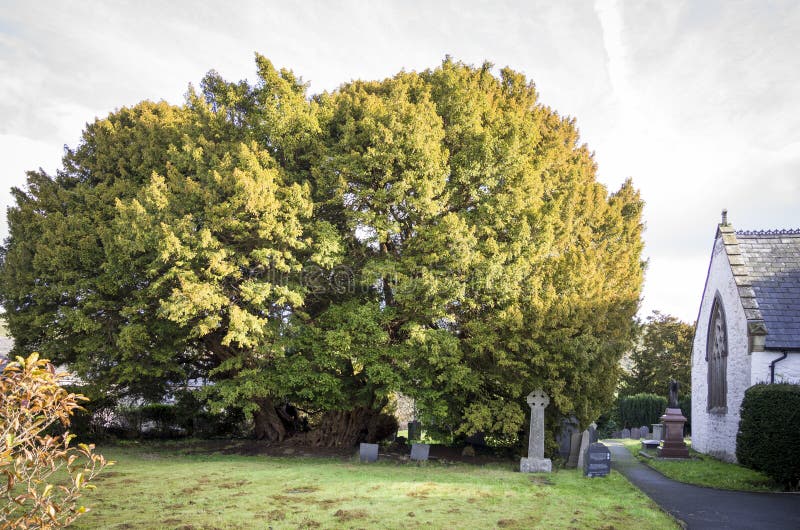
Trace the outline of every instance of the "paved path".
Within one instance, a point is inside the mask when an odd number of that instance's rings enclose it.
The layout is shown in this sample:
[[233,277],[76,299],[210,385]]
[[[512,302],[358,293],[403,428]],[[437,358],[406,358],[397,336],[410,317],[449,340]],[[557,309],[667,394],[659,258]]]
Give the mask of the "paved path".
[[638,461],[621,443],[606,439],[606,443],[612,454],[612,467],[624,475],[635,485],[659,505],[691,529],[800,530],[800,494],[788,493],[761,493],[726,491],[684,484],[669,479]]

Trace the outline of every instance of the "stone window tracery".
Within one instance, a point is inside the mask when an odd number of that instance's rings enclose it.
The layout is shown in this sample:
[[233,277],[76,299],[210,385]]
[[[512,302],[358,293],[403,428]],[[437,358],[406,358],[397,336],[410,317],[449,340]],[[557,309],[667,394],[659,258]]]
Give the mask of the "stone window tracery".
[[718,292],[713,304],[709,322],[706,357],[708,372],[708,411],[714,413],[727,414],[727,369],[728,341],[725,312]]

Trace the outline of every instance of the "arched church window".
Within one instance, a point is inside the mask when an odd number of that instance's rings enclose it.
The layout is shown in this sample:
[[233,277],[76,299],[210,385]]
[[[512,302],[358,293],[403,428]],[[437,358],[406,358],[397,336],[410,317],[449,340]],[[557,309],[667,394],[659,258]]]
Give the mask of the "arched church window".
[[707,362],[708,392],[708,412],[723,414],[727,413],[727,366],[728,342],[726,322],[724,309],[719,294],[716,294],[709,321],[706,358]]

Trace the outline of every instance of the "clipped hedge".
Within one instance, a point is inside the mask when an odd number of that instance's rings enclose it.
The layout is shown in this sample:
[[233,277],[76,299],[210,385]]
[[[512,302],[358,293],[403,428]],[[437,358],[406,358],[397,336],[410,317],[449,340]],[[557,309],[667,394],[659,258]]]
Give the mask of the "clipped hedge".
[[758,384],[748,389],[742,402],[736,454],[739,463],[747,467],[764,473],[788,489],[796,489],[800,484],[800,440],[798,440],[798,425],[800,425],[800,385],[783,383],[781,384]]
[[631,428],[645,426],[660,422],[660,417],[664,414],[667,404],[667,399],[658,395],[646,393],[642,393],[631,396],[623,397],[619,399],[618,412],[620,423],[623,428]]

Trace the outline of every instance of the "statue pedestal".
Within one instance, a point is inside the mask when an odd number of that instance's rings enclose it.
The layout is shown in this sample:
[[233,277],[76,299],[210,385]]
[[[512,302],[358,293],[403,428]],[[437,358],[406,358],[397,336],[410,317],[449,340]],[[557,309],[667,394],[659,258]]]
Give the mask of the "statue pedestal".
[[520,471],[524,473],[538,473],[543,472],[550,473],[552,470],[552,463],[550,459],[544,458],[527,458],[523,457],[520,461]]
[[675,458],[689,458],[689,452],[683,437],[683,431],[684,425],[687,420],[683,415],[680,408],[667,408],[665,414],[660,418],[664,427],[664,431],[663,438],[664,442],[658,453],[660,457]]

